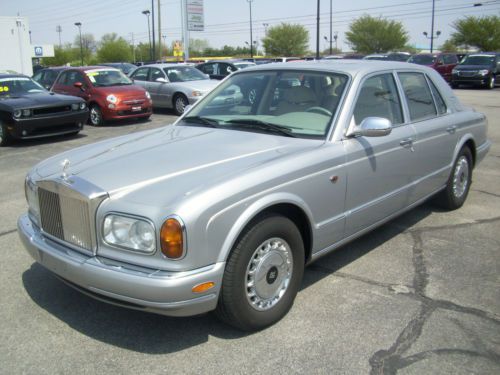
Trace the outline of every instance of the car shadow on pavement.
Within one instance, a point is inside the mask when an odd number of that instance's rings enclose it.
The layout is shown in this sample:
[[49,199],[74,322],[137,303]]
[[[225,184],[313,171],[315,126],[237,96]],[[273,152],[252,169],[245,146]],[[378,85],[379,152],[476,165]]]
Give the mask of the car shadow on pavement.
[[[251,334],[241,332],[218,321],[213,314],[206,314],[194,317],[182,318],[174,318],[123,308],[98,301],[79,292],[70,287],[37,263],[33,263],[31,267],[23,273],[22,279],[25,289],[33,301],[39,306],[74,329],[93,339],[133,351],[151,354],[161,354],[177,352],[207,342],[210,336],[226,339],[237,339]],[[305,271],[301,293],[312,285],[366,254],[431,214],[435,210],[432,205],[426,204],[396,219],[397,225],[393,221],[328,255],[322,258],[335,266],[318,273],[314,268],[315,263]]]

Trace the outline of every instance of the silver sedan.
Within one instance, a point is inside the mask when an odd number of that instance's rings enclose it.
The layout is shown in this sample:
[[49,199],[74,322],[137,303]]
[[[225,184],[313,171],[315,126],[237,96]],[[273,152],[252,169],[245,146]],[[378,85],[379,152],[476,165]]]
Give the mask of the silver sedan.
[[193,104],[219,83],[217,80],[210,80],[208,76],[204,74],[192,66],[184,64],[154,64],[138,68],[129,75],[135,83],[145,88],[150,94],[153,101],[153,106],[159,108],[173,108],[177,115],[181,115],[187,105]]
[[29,253],[38,262],[77,289],[102,300],[127,307],[173,316],[194,315],[214,310],[223,321],[244,330],[258,330],[277,322],[289,311],[300,288],[305,266],[432,197],[446,209],[458,209],[465,203],[472,181],[473,168],[484,158],[490,147],[485,116],[462,105],[442,77],[433,69],[412,64],[393,62],[343,60],[260,66],[233,73],[169,127],[128,135],[72,150],[42,162],[28,173],[25,189],[30,210],[18,220],[18,232]]

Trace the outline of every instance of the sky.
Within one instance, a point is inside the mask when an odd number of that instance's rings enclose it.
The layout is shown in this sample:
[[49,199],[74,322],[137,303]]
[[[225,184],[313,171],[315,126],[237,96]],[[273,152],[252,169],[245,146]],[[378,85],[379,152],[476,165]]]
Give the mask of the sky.
[[[103,34],[114,32],[132,42],[133,37],[135,44],[148,41],[147,17],[141,13],[146,9],[151,10],[151,0],[91,0],[79,1],[57,0],[0,0],[0,16],[26,16],[30,26],[33,44],[59,44],[59,34],[55,31],[58,25],[62,27],[61,37],[62,43],[73,42],[78,32],[75,22],[82,22],[82,33],[92,33],[98,41]],[[359,17],[366,14],[376,17],[381,17],[402,22],[409,35],[409,44],[418,48],[429,48],[430,41],[422,34],[425,30],[430,36],[431,26],[432,0],[332,0],[332,31],[338,35],[338,47],[345,51],[351,50],[345,39],[345,33],[349,28],[349,24]],[[249,4],[248,0],[204,0],[205,31],[190,32],[190,39],[206,39],[211,47],[219,48],[224,45],[243,46],[250,40]],[[309,47],[312,52],[316,49],[316,20],[317,0],[251,0],[253,37],[260,45],[260,41],[265,35],[266,24],[270,27],[283,22],[301,24],[307,28],[310,38]],[[500,15],[500,0],[435,0],[435,30],[442,33],[433,43],[438,47],[453,33],[452,22],[468,15],[479,16]],[[181,38],[181,0],[161,0],[161,18],[162,32],[168,45]],[[323,37],[329,38],[330,30],[330,0],[321,0],[320,13],[320,50],[328,48],[329,44]],[[156,15],[158,0],[154,0]],[[479,2],[483,6],[473,6]]]

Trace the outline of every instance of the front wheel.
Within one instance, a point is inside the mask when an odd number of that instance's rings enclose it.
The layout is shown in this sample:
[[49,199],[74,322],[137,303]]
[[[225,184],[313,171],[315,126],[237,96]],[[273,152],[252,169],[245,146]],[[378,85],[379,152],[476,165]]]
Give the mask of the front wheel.
[[175,114],[179,116],[183,114],[185,110],[185,107],[189,104],[187,98],[182,94],[177,94],[174,98],[174,108]]
[[287,218],[279,215],[265,216],[254,224],[247,227],[234,247],[228,258],[216,313],[221,320],[237,328],[247,331],[253,331],[261,329],[276,323],[290,310],[301,283],[304,269],[304,247],[301,235],[295,224]]
[[104,124],[104,121],[101,109],[97,104],[93,104],[90,108],[89,120],[91,125],[96,126],[100,126]]
[[495,77],[493,76],[491,76],[487,84],[487,88],[490,89],[490,90],[495,88]]
[[445,189],[437,196],[437,203],[444,208],[451,210],[459,208],[463,205],[469,192],[472,179],[472,155],[470,149],[467,147],[463,147],[459,153],[455,161]]
[[7,146],[10,142],[11,139],[7,129],[7,125],[0,121],[0,147],[5,146]]

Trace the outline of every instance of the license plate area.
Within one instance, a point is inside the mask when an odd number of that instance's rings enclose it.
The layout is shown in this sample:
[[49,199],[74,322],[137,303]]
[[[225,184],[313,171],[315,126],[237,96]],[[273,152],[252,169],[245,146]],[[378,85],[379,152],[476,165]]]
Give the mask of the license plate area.
[[142,110],[141,106],[132,106],[131,109],[132,112],[140,112]]

